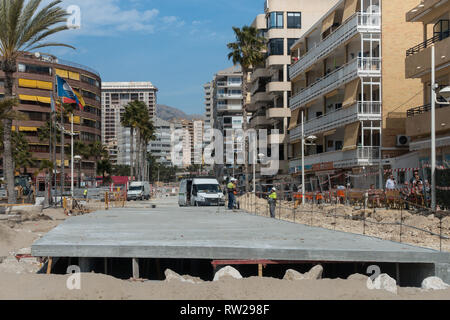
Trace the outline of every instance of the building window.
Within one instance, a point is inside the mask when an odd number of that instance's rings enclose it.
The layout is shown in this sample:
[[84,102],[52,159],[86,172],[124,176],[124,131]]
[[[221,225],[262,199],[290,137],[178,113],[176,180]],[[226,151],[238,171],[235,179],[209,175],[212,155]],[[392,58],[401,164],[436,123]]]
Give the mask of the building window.
[[52,73],[52,69],[49,67],[42,66],[36,65],[27,64],[19,63],[18,66],[18,72],[29,73],[37,74],[50,75],[51,77]]
[[301,28],[301,13],[299,12],[288,12],[287,15],[287,27],[290,28]]
[[269,29],[276,28],[280,28],[280,29],[284,28],[283,13],[284,12],[272,12],[268,15],[268,19],[267,24]]
[[271,55],[284,55],[284,39],[280,38],[276,38],[278,39],[271,39],[269,42],[268,46],[269,51],[268,54]]

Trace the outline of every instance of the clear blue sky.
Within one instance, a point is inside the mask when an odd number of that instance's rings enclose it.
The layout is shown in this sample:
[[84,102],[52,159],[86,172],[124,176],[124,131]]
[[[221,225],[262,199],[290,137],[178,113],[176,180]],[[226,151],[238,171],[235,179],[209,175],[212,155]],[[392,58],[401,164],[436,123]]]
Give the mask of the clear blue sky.
[[228,61],[226,43],[234,41],[232,26],[241,26],[252,23],[257,14],[263,13],[264,0],[63,0],[64,8],[76,3],[81,9],[81,29],[66,31],[56,37],[58,41],[64,41],[75,46],[77,51],[61,48],[53,48],[44,50],[62,58],[89,66],[99,71],[104,81],[150,81],[159,88],[158,103],[176,107],[188,113],[204,113],[203,84],[211,80],[214,73],[233,64]]

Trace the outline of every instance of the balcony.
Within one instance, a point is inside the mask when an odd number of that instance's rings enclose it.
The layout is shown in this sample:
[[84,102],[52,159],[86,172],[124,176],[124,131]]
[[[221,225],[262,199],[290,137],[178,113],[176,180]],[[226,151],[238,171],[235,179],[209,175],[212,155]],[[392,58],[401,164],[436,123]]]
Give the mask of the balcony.
[[271,109],[267,109],[266,116],[267,119],[287,118],[291,117],[291,110],[288,108],[269,108]]
[[[359,121],[365,121],[363,120],[372,121],[381,120],[381,102],[359,102],[348,108],[340,109],[317,118],[305,122],[305,136],[323,133]],[[290,135],[291,141],[298,140],[301,136],[301,125],[291,130]]]
[[[420,107],[408,110],[407,112],[406,127],[406,135],[412,137],[426,137],[431,135],[431,105],[425,105]],[[450,130],[450,106],[446,105],[440,105],[436,104],[436,134],[443,134]]]
[[217,105],[217,110],[220,111],[237,111],[242,110],[242,105]]
[[[318,154],[305,157],[305,169],[311,168],[314,165],[324,163],[333,163],[333,167],[338,169],[341,168],[347,168],[355,166],[370,166],[379,163],[380,151],[380,147],[359,147],[354,150],[344,151],[337,151]],[[302,170],[302,163],[301,159],[295,159],[290,162],[290,172],[292,173],[297,172]]]
[[410,49],[406,53],[406,78],[419,78],[431,72],[431,46],[434,45],[436,52],[436,65],[437,69],[450,63],[450,29]]
[[291,56],[285,55],[270,55],[266,60],[266,67],[269,68],[272,66],[276,66],[289,65],[291,64]]
[[357,34],[357,33],[370,32],[381,32],[381,14],[358,13],[356,14],[327,37],[313,47],[293,65],[290,68],[290,78],[294,79],[314,64],[328,55]]
[[247,104],[246,107],[247,111],[249,111],[253,112],[258,110],[260,106],[272,101],[272,98],[265,92],[256,92],[251,98],[251,103]]
[[217,94],[217,99],[243,99],[243,95],[241,94],[237,94],[225,93],[223,94]]
[[355,59],[325,76],[325,77],[319,79],[313,84],[299,92],[298,94],[291,98],[290,105],[291,109],[295,109],[327,93],[337,89],[358,77],[371,76],[381,76],[381,58],[364,57]]
[[250,126],[253,128],[264,126],[267,126],[271,124],[271,121],[267,119],[265,115],[263,116],[257,116],[253,117],[250,121]]
[[251,75],[251,81],[252,83],[259,79],[260,78],[267,78],[272,76],[272,74],[268,69],[264,68],[257,68]]

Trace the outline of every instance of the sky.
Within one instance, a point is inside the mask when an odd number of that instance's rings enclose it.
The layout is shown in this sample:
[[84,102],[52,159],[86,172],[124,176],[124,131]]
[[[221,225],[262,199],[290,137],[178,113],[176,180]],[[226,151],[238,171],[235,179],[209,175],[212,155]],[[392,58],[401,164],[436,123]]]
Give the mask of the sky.
[[73,45],[77,50],[58,47],[41,49],[45,53],[53,54],[60,58],[79,63],[95,69],[100,73],[103,81],[151,81],[158,89],[158,103],[172,106],[180,109],[189,114],[204,114],[204,96],[203,85],[212,79],[214,74],[218,71],[232,66],[232,62],[227,59],[228,50],[226,44],[235,40],[232,28],[251,24],[257,15],[263,13],[264,0],[63,0],[61,6],[68,9],[72,4],[80,7],[80,29],[64,31],[51,39]]

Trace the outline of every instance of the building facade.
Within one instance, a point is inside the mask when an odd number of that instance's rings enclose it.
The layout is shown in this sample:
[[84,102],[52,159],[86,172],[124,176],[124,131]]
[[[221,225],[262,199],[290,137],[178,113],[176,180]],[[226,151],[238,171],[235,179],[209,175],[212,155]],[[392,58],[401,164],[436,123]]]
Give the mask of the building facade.
[[144,102],[148,109],[150,119],[154,120],[156,116],[157,94],[158,89],[150,82],[104,82],[102,85],[102,142],[108,148],[111,160],[113,164],[124,165],[131,165],[130,129],[124,128],[121,124],[121,117],[125,110],[126,105],[131,102],[136,100]]
[[[257,129],[268,129],[268,144],[280,143],[279,154],[279,170],[278,175],[271,177],[262,177],[266,180],[279,179],[283,181],[288,174],[288,128],[291,111],[289,107],[289,100],[291,96],[292,88],[288,69],[291,63],[290,47],[337,1],[323,0],[315,1],[269,0],[265,3],[264,13],[257,16],[251,25],[259,30],[261,34],[267,39],[267,46],[266,59],[264,65],[256,67],[251,76],[250,92],[251,96],[250,102],[246,106],[248,112],[253,114],[250,123],[250,128]],[[279,130],[279,135],[269,135],[272,129]]]
[[[65,79],[73,89],[79,92],[84,98],[86,105],[83,111],[75,108],[73,117],[74,131],[77,135],[74,141],[81,141],[85,146],[101,140],[101,78],[98,72],[88,67],[60,59],[54,56],[37,53],[33,54],[26,53],[18,58],[17,72],[14,76],[16,80],[14,92],[20,101],[20,105],[14,109],[25,115],[26,120],[14,120],[12,129],[23,134],[28,142],[34,163],[32,167],[26,169],[29,174],[36,173],[39,169],[42,160],[51,160],[49,139],[39,139],[39,129],[47,126],[51,119],[52,105],[52,95],[56,97],[55,79],[57,75]],[[95,159],[90,158],[81,160],[81,174],[84,181],[95,180]],[[70,137],[66,136],[64,148],[65,152],[65,167],[66,179],[70,179]],[[61,167],[61,144],[59,141],[56,146],[56,166]],[[3,97],[4,74],[0,71],[0,98]],[[71,131],[70,120],[66,117],[64,122],[66,131]],[[77,177],[78,169],[73,176]]]
[[150,142],[148,148],[148,152],[152,154],[156,158],[158,162],[167,166],[172,166],[171,155],[171,137],[172,133],[175,128],[174,124],[168,121],[164,120],[160,118],[154,118],[153,122],[155,130],[155,140]]
[[[352,181],[355,187],[367,187],[371,184],[382,183],[382,171],[384,164],[389,164],[388,160],[407,153],[408,148],[400,144],[397,138],[405,132],[405,113],[409,105],[422,101],[422,86],[418,80],[406,79],[403,69],[404,52],[422,38],[419,26],[409,26],[398,13],[406,11],[415,1],[355,0],[340,0],[305,33],[291,48],[293,63],[290,68],[289,75],[292,82],[292,96],[290,104],[292,115],[289,127],[291,148],[289,170],[296,181],[302,170],[301,150],[302,146],[302,128],[306,137],[315,144],[306,146],[305,169],[312,182],[307,184],[307,188],[317,190],[330,176],[345,173],[353,175],[375,173],[367,178]],[[344,174],[339,180],[333,181],[333,184],[344,184]],[[304,117],[304,125],[302,125],[302,113]]]
[[[431,46],[435,47],[435,60],[437,92],[450,85],[450,1],[426,0],[420,2],[416,1],[416,7],[410,7],[406,15],[406,20],[409,25],[418,27],[422,30],[421,39],[406,51],[406,77],[413,79],[420,79],[422,87],[423,99],[418,105],[410,104],[411,108],[406,112],[406,139],[410,138],[410,149],[414,155],[412,165],[418,167],[431,163],[430,159],[431,149],[431,95],[432,91],[431,84]],[[436,146],[437,164],[442,166],[445,161],[450,164],[450,105],[436,103]],[[438,101],[445,102],[443,98],[438,95]]]

